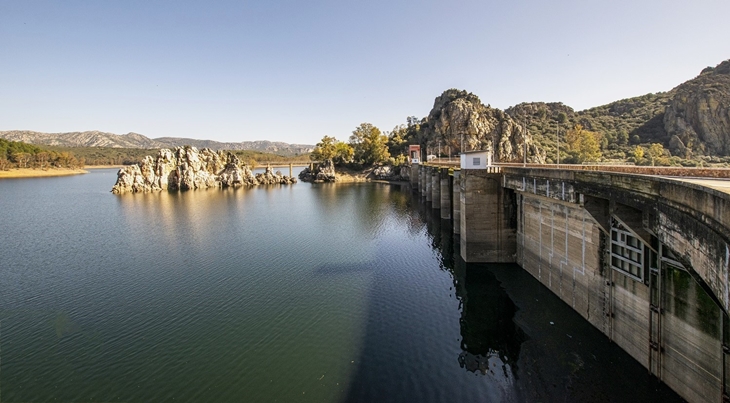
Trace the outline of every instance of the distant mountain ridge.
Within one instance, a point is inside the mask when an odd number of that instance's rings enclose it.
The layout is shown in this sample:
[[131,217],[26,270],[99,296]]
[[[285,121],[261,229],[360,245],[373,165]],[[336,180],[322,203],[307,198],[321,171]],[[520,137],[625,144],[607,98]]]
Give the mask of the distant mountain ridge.
[[171,148],[188,145],[200,148],[210,148],[214,150],[251,150],[272,153],[287,156],[311,152],[314,147],[313,145],[266,141],[220,142],[214,141],[172,137],[164,137],[152,139],[137,133],[118,134],[96,131],[58,133],[47,133],[28,131],[16,130],[12,131],[0,131],[0,137],[13,141],[20,141],[31,144],[70,147],[99,147],[122,148],[139,148],[148,149]]

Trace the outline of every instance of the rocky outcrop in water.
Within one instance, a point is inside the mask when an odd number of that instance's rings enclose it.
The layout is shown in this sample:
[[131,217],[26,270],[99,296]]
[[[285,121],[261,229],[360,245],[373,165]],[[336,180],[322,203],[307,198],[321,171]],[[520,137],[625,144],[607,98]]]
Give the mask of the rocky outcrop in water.
[[299,179],[305,182],[335,182],[337,178],[336,175],[333,161],[328,159],[319,164],[315,165],[311,170],[309,166],[299,173]]
[[200,150],[194,147],[177,147],[173,150],[165,149],[160,150],[156,158],[148,156],[138,165],[128,166],[119,170],[116,184],[112,187],[112,192],[116,194],[131,192],[147,192],[165,190],[186,190],[203,189],[213,187],[225,187],[252,186],[262,184],[284,184],[295,183],[296,179],[276,173],[272,173],[269,167],[264,174],[254,175],[250,169],[241,163],[237,156],[229,152],[216,152],[207,148]]
[[258,183],[263,185],[280,184],[287,184],[296,183],[297,180],[295,178],[283,175],[280,171],[273,172],[272,167],[267,167],[264,173],[257,174],[255,178]]
[[410,181],[410,176],[411,170],[410,166],[405,165],[397,167],[390,165],[383,165],[373,169],[372,174],[373,177],[378,180],[397,181]]
[[460,150],[466,151],[475,150],[485,150],[493,152],[495,162],[509,162],[522,161],[526,149],[529,161],[541,163],[545,160],[544,153],[536,146],[531,137],[524,128],[503,111],[483,104],[477,96],[471,93],[454,89],[449,89],[436,99],[423,127],[427,146],[433,151],[438,147],[445,151],[448,146],[450,152],[455,153]]

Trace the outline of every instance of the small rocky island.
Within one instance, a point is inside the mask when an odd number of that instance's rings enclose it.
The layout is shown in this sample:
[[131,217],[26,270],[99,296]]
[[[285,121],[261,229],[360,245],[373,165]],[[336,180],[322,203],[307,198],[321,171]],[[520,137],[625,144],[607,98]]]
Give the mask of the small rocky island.
[[341,166],[339,172],[336,171],[335,165],[330,158],[319,163],[313,163],[299,173],[299,179],[304,182],[318,183],[329,182],[356,182],[377,181],[400,182],[408,182],[410,177],[410,164],[396,167],[388,164],[373,166],[362,169],[347,169]]
[[289,184],[298,182],[295,178],[283,175],[279,172],[273,172],[271,168],[267,167],[265,172],[254,175],[250,168],[240,162],[239,158],[230,152],[220,151],[216,152],[208,148],[198,149],[193,146],[178,147],[173,150],[167,149],[161,149],[156,158],[148,156],[139,164],[125,167],[119,170],[116,184],[112,187],[112,192],[116,194],[131,192],[148,192],[166,190],[187,190],[202,189],[214,187],[227,187],[250,186],[273,184]]

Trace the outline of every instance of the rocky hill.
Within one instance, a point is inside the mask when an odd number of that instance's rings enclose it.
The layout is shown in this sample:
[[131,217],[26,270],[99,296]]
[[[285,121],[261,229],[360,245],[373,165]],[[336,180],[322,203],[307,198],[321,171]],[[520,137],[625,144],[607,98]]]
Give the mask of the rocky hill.
[[0,131],[0,137],[13,141],[20,141],[31,144],[70,147],[101,147],[124,148],[141,148],[145,149],[160,148],[173,148],[187,145],[199,148],[209,148],[215,150],[250,150],[273,153],[286,156],[309,153],[313,149],[313,145],[291,144],[281,142],[259,141],[229,142],[225,143],[208,140],[201,140],[184,138],[166,137],[151,139],[141,134],[131,133],[120,135],[110,133],[95,131],[60,133],[44,133],[29,131]]
[[566,130],[578,124],[589,130],[601,133],[605,136],[604,155],[610,158],[624,159],[632,146],[639,144],[659,143],[665,146],[672,154],[681,158],[695,158],[699,156],[730,157],[730,59],[716,66],[704,69],[697,77],[679,85],[670,91],[629,98],[578,112],[561,103],[545,103],[541,102],[521,103],[504,111],[520,124],[526,125],[536,144],[551,157],[555,155],[556,133],[559,129],[562,143]]
[[434,150],[440,145],[443,151],[448,148],[450,153],[474,150],[493,150],[496,162],[506,162],[523,161],[525,149],[530,162],[544,163],[544,153],[537,147],[531,136],[512,117],[501,110],[484,105],[476,95],[467,92],[454,89],[449,89],[435,99],[434,105],[428,116],[421,125],[421,136],[420,143]]

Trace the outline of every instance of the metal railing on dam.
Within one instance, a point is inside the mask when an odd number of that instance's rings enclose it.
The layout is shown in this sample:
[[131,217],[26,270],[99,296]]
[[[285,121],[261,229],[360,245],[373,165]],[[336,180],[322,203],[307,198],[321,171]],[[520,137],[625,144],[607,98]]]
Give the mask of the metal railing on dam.
[[516,262],[655,375],[690,402],[723,401],[729,397],[730,377],[730,226],[730,189],[710,184],[729,184],[730,169],[619,166],[500,164],[484,169],[463,169],[436,161],[412,168],[411,182],[413,187],[432,208],[441,210],[441,218],[454,220],[454,231],[459,233],[461,257],[468,262]]
[[[620,165],[612,164],[552,164],[494,163],[492,167],[511,167],[531,169],[546,169],[580,171],[599,171],[632,174],[660,176],[694,177],[711,178],[719,178],[730,179],[730,168],[700,167],[655,166]],[[434,159],[422,165],[427,166],[441,166],[450,167],[458,169],[459,161],[450,159]]]

